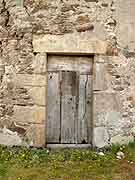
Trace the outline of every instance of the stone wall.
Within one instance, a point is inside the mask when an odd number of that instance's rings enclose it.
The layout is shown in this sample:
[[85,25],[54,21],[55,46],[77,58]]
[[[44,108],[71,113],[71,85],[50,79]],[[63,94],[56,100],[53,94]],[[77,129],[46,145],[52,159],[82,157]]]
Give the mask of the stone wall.
[[45,96],[46,92],[46,53],[35,51],[33,37],[40,37],[41,40],[45,35],[54,36],[74,36],[80,39],[85,39],[89,42],[96,41],[106,42],[107,46],[106,55],[99,55],[94,67],[95,79],[93,103],[94,108],[93,117],[94,130],[93,134],[95,146],[101,147],[105,145],[119,141],[121,143],[133,140],[135,133],[135,87],[134,83],[135,75],[134,69],[135,65],[135,37],[134,32],[135,28],[135,24],[134,20],[135,14],[134,10],[135,4],[134,0],[46,0],[0,0],[0,144],[13,145],[26,145],[43,146],[45,143],[45,120],[46,116],[45,112],[46,104]]

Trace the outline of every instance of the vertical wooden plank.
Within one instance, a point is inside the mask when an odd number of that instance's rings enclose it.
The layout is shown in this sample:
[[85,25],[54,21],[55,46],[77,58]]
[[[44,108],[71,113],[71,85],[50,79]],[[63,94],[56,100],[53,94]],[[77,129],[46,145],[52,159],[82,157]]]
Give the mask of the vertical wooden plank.
[[50,73],[48,73],[48,97],[47,118],[47,143],[59,143],[60,135],[60,101],[59,84],[59,74],[54,72]]
[[76,132],[75,126],[76,102],[76,72],[62,72],[62,81],[61,88],[62,92],[61,103],[61,143],[75,143],[76,139],[76,135],[75,130]]
[[85,75],[80,74],[79,81],[79,99],[78,116],[78,143],[83,143],[81,144],[90,143],[91,135],[91,118],[92,100],[92,79],[90,75]]
[[88,79],[86,75],[80,75],[79,80],[79,102],[78,117],[78,143],[88,143],[88,140],[87,135],[88,137],[87,130],[87,126],[86,111],[86,89],[88,81]]

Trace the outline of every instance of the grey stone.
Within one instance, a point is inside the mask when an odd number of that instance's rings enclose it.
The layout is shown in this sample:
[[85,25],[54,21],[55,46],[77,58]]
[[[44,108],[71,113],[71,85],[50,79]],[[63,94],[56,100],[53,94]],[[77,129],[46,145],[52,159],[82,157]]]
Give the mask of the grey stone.
[[22,140],[18,135],[12,135],[0,133],[0,144],[8,146],[13,146],[14,145],[18,146],[23,145]]
[[116,157],[118,159],[122,159],[126,156],[125,155],[122,151],[118,151],[120,152],[117,152]]
[[99,147],[97,148],[101,148],[107,145],[108,145],[109,141],[109,136],[106,128],[104,127],[95,127],[94,130],[93,138],[93,142],[94,146]]
[[120,134],[118,135],[117,135],[111,138],[110,142],[113,144],[121,144],[119,145],[127,144],[131,142],[134,142],[134,137],[131,135],[128,136],[127,134],[127,136]]
[[103,152],[99,152],[98,155],[102,156],[106,156],[105,155]]
[[106,64],[104,63],[95,63],[94,70],[94,85],[93,89],[97,91],[102,91],[107,89],[107,83],[108,85],[107,81],[107,77]]
[[135,128],[134,126],[131,130],[131,134],[135,137]]

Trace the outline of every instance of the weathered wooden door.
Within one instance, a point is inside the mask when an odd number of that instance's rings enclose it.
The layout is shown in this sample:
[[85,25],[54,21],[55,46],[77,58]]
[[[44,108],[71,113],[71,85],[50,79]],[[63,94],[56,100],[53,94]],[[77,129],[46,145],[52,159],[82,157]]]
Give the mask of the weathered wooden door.
[[63,143],[72,144],[77,143],[77,122],[78,104],[78,84],[77,73],[72,71],[68,72],[61,72],[61,109],[61,143]]
[[54,72],[54,67],[56,66],[52,63],[54,65],[49,64],[48,79],[48,105],[47,110],[48,108],[47,123],[47,142],[48,144],[52,143],[59,144],[59,143],[64,144],[91,144],[91,119],[92,113],[91,115],[92,97],[92,75],[90,71],[92,63],[90,63],[90,57],[89,59],[89,63],[86,63],[87,67],[89,65],[89,71],[85,69],[81,70],[77,69],[74,70],[68,67],[72,66],[71,62],[66,62],[70,64],[64,68],[62,67],[66,65],[64,65],[59,67],[57,63],[57,68]]

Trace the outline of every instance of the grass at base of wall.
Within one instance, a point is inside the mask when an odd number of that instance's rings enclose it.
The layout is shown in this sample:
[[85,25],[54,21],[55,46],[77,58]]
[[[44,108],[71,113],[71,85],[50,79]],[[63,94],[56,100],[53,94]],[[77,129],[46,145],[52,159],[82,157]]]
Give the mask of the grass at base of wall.
[[[105,155],[103,156],[100,155],[95,151],[87,149],[66,149],[54,151],[50,151],[47,149],[41,150],[43,149],[31,149],[15,147],[10,148],[6,147],[0,146],[0,180],[135,180],[135,143],[130,143],[126,146],[122,146],[114,145],[109,148],[105,148],[103,151]],[[120,151],[124,152],[125,156],[123,159],[119,160],[116,157],[116,153]]]

